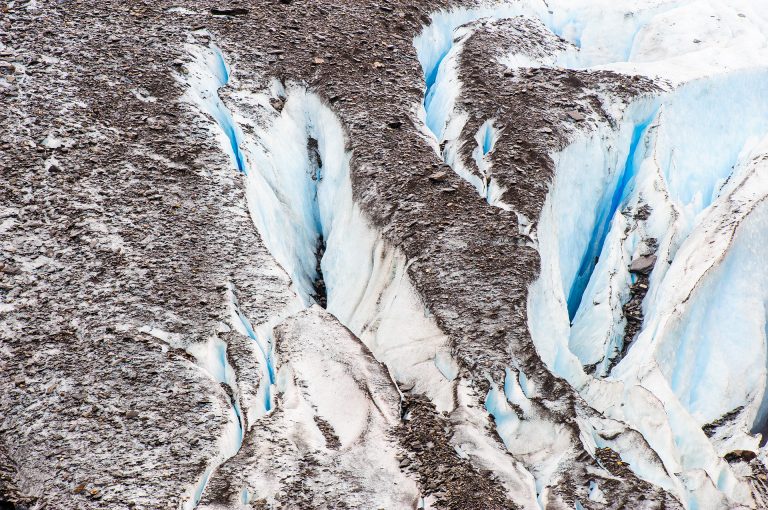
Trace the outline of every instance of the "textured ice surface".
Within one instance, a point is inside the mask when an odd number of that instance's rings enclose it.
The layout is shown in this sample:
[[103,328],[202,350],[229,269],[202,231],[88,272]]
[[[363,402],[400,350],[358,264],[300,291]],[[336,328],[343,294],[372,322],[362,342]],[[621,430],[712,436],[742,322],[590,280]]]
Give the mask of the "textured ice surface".
[[[245,494],[256,494],[271,505],[299,486],[309,486],[309,491],[291,494],[312,507],[325,508],[341,498],[358,508],[413,508],[419,493],[414,481],[399,469],[393,432],[399,421],[399,393],[388,372],[355,337],[329,314],[316,305],[282,322],[275,331],[278,357],[284,360],[277,374],[276,390],[279,407],[259,422],[238,460],[239,469],[227,472],[229,483],[242,484]],[[205,501],[199,508],[216,508],[215,504]]]
[[[644,127],[639,154],[635,137],[626,136],[633,159],[633,181],[626,190],[620,171],[616,172],[615,183],[598,187],[632,203],[626,218],[600,205],[593,219],[572,220],[605,202],[584,196],[584,201],[574,200],[584,188],[584,172],[575,186],[565,186],[556,227],[562,285],[572,297],[581,293],[579,277],[574,278],[573,253],[585,253],[582,264],[598,260],[593,272],[576,271],[591,276],[580,305],[571,297],[569,315],[563,310],[558,333],[550,326],[538,327],[559,313],[550,307],[548,319],[539,314],[538,287],[531,289],[531,330],[550,366],[578,387],[590,388],[581,394],[610,402],[631,401],[632,412],[607,413],[636,427],[666,463],[668,471],[678,473],[691,507],[714,508],[736,502],[749,504],[748,492],[720,456],[708,443],[700,427],[741,406],[747,405],[763,391],[765,322],[764,299],[760,290],[741,288],[740,277],[731,268],[741,265],[749,272],[748,254],[735,241],[719,270],[734,278],[723,277],[719,284],[671,271],[681,262],[678,246],[690,243],[710,204],[716,199],[744,148],[752,144],[755,136],[766,132],[762,72],[747,71],[683,84],[663,98],[653,128]],[[650,297],[645,306],[645,326],[629,354],[617,367],[622,391],[610,397],[611,390],[585,376],[580,366],[603,362],[623,349],[621,305],[627,300],[627,290],[632,280],[626,269],[648,239],[658,240],[660,267],[651,277]],[[678,288],[684,280],[695,287],[681,301],[657,303],[665,283]],[[728,372],[743,370],[746,351],[757,357],[755,376],[733,378]],[[550,225],[543,217],[538,232],[543,259],[546,265]],[[658,324],[656,314],[672,314],[682,324],[668,334]],[[653,210],[651,218],[636,225],[634,216],[644,202]],[[597,225],[610,218],[610,229],[587,234],[579,225]],[[653,337],[662,345],[652,354],[640,348]],[[750,430],[751,423],[734,427],[730,435],[735,438]],[[704,487],[708,485],[730,498],[727,504]],[[692,248],[702,254],[711,249],[709,240]],[[703,469],[711,481],[691,482]],[[571,168],[560,159],[557,179]],[[756,212],[751,220],[765,229],[765,219]],[[718,313],[724,313],[741,325],[737,328]],[[561,185],[556,181],[551,199],[555,201]],[[741,449],[755,449],[745,441],[736,441]],[[557,289],[547,300],[549,307],[557,300]],[[568,333],[568,316],[574,318],[574,329]],[[751,282],[759,282],[758,271],[752,270]],[[669,431],[665,433],[657,420],[668,423]],[[652,479],[652,474],[636,469],[637,473]],[[746,337],[756,341],[757,345],[745,345]],[[589,161],[599,161],[604,157],[597,154]],[[745,238],[756,238],[755,234],[744,233]],[[654,364],[662,373],[654,376]],[[556,290],[557,279],[548,283]],[[733,237],[733,230],[720,234]],[[665,274],[667,261],[673,264]]]
[[[758,450],[757,439],[748,433],[765,431],[766,342],[765,273],[758,254],[768,222],[760,204],[767,195],[757,169],[761,166],[758,141],[768,132],[765,67],[766,23],[750,3],[658,2],[637,6],[622,2],[599,6],[592,2],[549,3],[546,10],[537,1],[508,5],[499,3],[476,9],[459,9],[434,13],[431,24],[414,41],[426,80],[425,123],[443,145],[444,161],[488,199],[486,142],[493,140],[490,120],[477,131],[474,158],[480,176],[468,170],[458,155],[466,113],[454,109],[462,87],[457,70],[464,42],[473,28],[463,24],[483,18],[499,19],[520,15],[539,18],[547,28],[571,44],[548,55],[509,53],[498,57],[508,67],[561,66],[582,69],[608,69],[665,78],[665,91],[616,112],[619,123],[575,138],[565,149],[553,155],[557,173],[537,229],[543,268],[529,295],[529,327],[540,354],[553,372],[565,378],[599,411],[636,429],[659,455],[665,467],[637,459],[630,464],[638,475],[677,492],[691,509],[754,504],[744,483],[721,457],[732,450]],[[658,258],[644,303],[645,323],[633,345],[625,346],[623,309],[636,278],[627,269],[634,258],[653,252]],[[509,451],[521,425],[509,404],[520,405],[520,392],[507,374],[508,396],[493,388],[485,402]],[[740,417],[730,424],[729,440],[708,440],[700,428],[736,409]],[[597,379],[584,370],[591,365]]]

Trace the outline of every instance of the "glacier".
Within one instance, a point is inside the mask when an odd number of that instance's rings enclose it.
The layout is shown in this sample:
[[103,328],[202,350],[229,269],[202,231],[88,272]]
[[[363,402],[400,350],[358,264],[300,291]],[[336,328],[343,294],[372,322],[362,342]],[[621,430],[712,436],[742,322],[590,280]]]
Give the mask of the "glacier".
[[762,258],[768,235],[768,0],[398,0],[242,2],[217,8],[180,0],[94,9],[82,2],[12,1],[0,8],[0,233],[0,508],[74,510],[107,508],[228,510],[249,508],[600,509],[755,509],[768,507],[768,276]]
[[[273,81],[268,90],[255,94],[236,82],[227,81],[229,105],[225,115],[214,115],[221,147],[231,147],[232,139],[226,133],[239,133],[233,154],[242,154],[243,169],[239,168],[239,157],[232,160],[244,175],[249,213],[264,243],[289,276],[299,304],[261,325],[253,326],[238,308],[231,290],[233,328],[257,342],[261,354],[263,407],[247,411],[249,427],[254,429],[282,408],[275,396],[283,402],[289,389],[280,382],[282,361],[272,332],[294,316],[298,309],[326,303],[327,311],[353,332],[387,368],[392,380],[412,393],[426,395],[439,412],[450,413],[454,421],[453,446],[477,464],[494,472],[507,489],[521,495],[528,493],[529,508],[537,508],[535,480],[522,463],[510,462],[487,429],[485,412],[477,407],[475,390],[457,378],[460,368],[451,355],[447,339],[431,318],[406,276],[408,261],[369,226],[353,199],[344,129],[327,105],[300,85]],[[496,132],[490,122],[477,140],[484,157],[492,151]],[[273,490],[251,477],[244,494]],[[317,280],[322,278],[326,296],[317,296]],[[214,51],[195,47],[191,55]],[[191,95],[191,102],[197,105],[202,94]],[[203,105],[200,111],[208,113],[212,107]],[[551,471],[557,462],[546,462]],[[564,449],[562,441],[555,448]]]
[[[766,133],[765,51],[741,52],[746,39],[762,48],[766,39],[760,15],[747,3],[716,7],[706,2],[661,2],[634,11],[622,3],[600,8],[583,3],[547,4],[525,2],[437,12],[414,42],[426,82],[424,110],[419,114],[447,163],[494,206],[510,207],[489,198],[485,140],[493,140],[491,119],[474,135],[478,145],[473,154],[479,174],[469,171],[458,154],[468,116],[456,107],[462,86],[458,70],[463,44],[476,25],[523,15],[538,20],[566,42],[547,54],[506,54],[497,58],[508,67],[558,66],[574,69],[608,70],[663,78],[661,91],[614,111],[619,126],[599,126],[597,132],[578,136],[563,150],[552,155],[557,170],[535,234],[542,259],[542,274],[529,292],[529,327],[538,351],[552,371],[568,380],[595,409],[638,430],[662,459],[666,473],[637,460],[630,462],[639,476],[675,491],[689,508],[719,508],[736,504],[754,504],[744,484],[722,458],[730,451],[748,450],[760,454],[759,435],[765,428],[766,314],[761,269],[754,265],[766,224],[760,204],[766,196],[755,170],[762,158],[760,143]],[[520,424],[508,405],[524,405],[514,373],[508,371],[503,393],[496,387],[486,397],[486,408],[494,416],[498,433],[510,449]],[[657,257],[642,305],[644,317],[639,335],[625,340],[623,309],[638,278],[628,268],[640,256]],[[729,431],[710,441],[700,427],[736,412]],[[675,44],[680,33],[698,33],[709,31],[702,45]],[[632,401],[633,413],[614,407]],[[722,37],[723,24],[731,30],[731,38]],[[752,196],[741,199],[735,189]],[[682,19],[683,27],[670,26]]]
[[[300,311],[327,299],[327,311],[344,324],[388,367],[387,376],[415,392],[427,394],[440,410],[451,411],[455,406],[452,383],[459,370],[447,347],[445,337],[433,323],[407,279],[405,258],[390,247],[368,224],[353,201],[344,131],[333,112],[315,95],[298,86],[273,82],[269,92],[256,94],[236,89],[232,94],[233,108],[224,107],[217,90],[231,83],[220,75],[227,68],[219,48],[191,47],[187,50],[197,64],[191,67],[188,100],[217,123],[213,131],[223,147],[230,148],[234,165],[245,176],[247,199],[251,217],[267,248],[291,278],[297,303],[265,323],[254,327],[238,306],[234,287],[230,286],[231,320],[234,330],[256,342],[260,355],[262,404],[247,412],[249,428],[276,411],[276,394],[284,404],[293,390],[285,386],[285,369],[277,352],[273,331]],[[249,106],[267,106],[272,113],[267,117],[248,117]],[[321,392],[313,406],[336,402],[338,394]],[[191,502],[197,503],[213,469],[208,469]],[[327,296],[318,296],[316,280],[321,279]],[[280,110],[275,109],[270,99],[280,100]],[[242,496],[247,500],[250,490],[245,488]]]
[[[535,232],[542,259],[542,274],[529,293],[529,328],[540,355],[554,373],[567,379],[596,410],[637,430],[660,457],[666,473],[627,445],[624,451],[639,476],[678,493],[690,507],[700,507],[707,500],[749,502],[746,489],[707,443],[699,427],[741,406],[746,420],[741,433],[717,448],[756,449],[747,432],[764,427],[766,411],[758,406],[765,386],[765,369],[743,390],[713,399],[709,386],[722,375],[722,363],[708,367],[709,378],[697,372],[709,362],[712,347],[700,344],[701,326],[677,318],[674,333],[660,334],[657,316],[669,303],[658,304],[678,255],[720,195],[738,163],[766,131],[763,72],[744,67],[716,76],[670,75],[661,93],[615,109],[620,125],[598,127],[598,132],[577,137],[561,153],[552,154],[557,172]],[[273,82],[269,95],[282,103],[269,122],[247,117],[245,106],[231,113],[211,91],[230,84],[229,73],[219,50],[212,50],[210,79],[196,87],[216,98],[203,109],[214,117],[231,150],[235,166],[246,175],[250,215],[271,253],[290,276],[295,292],[306,308],[319,300],[318,279],[327,293],[327,309],[358,336],[387,367],[395,380],[429,396],[442,410],[454,410],[449,383],[458,375],[439,333],[423,318],[413,317],[410,311],[419,298],[402,298],[402,270],[403,260],[369,227],[352,200],[344,129],[318,97],[297,86]],[[567,43],[556,46],[551,54],[528,56],[500,55],[498,60],[515,66],[538,65],[651,74],[665,69],[646,58],[656,50],[647,46],[648,35],[679,6],[656,6],[630,18],[618,15],[620,8],[598,14],[584,6],[546,8],[532,2],[439,12],[414,43],[425,75],[426,91],[421,117],[446,163],[475,187],[490,205],[511,210],[501,199],[504,192],[491,176],[492,150],[499,134],[489,118],[476,133],[473,159],[480,176],[467,169],[458,152],[466,116],[454,108],[461,91],[459,65],[463,42],[472,32],[472,21],[532,16]],[[524,374],[509,369],[501,390],[492,388],[485,400],[486,410],[495,418],[496,430],[509,449],[522,456],[520,442],[546,421],[519,422],[509,403],[534,414],[522,385]],[[645,317],[638,338],[624,339],[622,309],[637,278],[627,269],[631,260],[652,250],[659,261],[672,260],[672,267],[653,268],[643,310]],[[569,445],[546,442],[530,450],[546,457],[529,459],[539,502],[559,463],[555,452],[565,452]],[[386,295],[390,314],[410,314],[427,334],[422,339],[386,321],[372,332],[369,327]],[[262,343],[241,312],[236,312],[245,335],[259,342],[263,357],[265,388],[275,385],[274,345]],[[268,96],[235,91],[235,104],[273,106]],[[764,345],[765,313],[749,330],[710,328],[706,331],[746,331]],[[690,305],[692,318],[718,306],[704,302]],[[626,398],[638,402],[632,413],[611,407]],[[264,415],[272,410],[271,390],[265,389]],[[700,469],[711,479],[712,490],[703,490]],[[650,208],[650,218],[634,222],[643,206]],[[735,96],[741,100],[725,110],[719,105]],[[722,264],[729,276],[739,263]],[[269,331],[284,318],[277,318],[264,329]],[[593,377],[584,371],[590,365],[597,366]],[[738,259],[740,251],[732,248],[728,256]],[[543,436],[561,437],[556,428]],[[765,302],[761,297],[753,306],[758,311]],[[243,135],[242,124],[257,135]],[[404,296],[416,296],[406,285]]]
[[[747,61],[732,39],[758,41],[764,36],[740,16],[750,6],[660,2],[638,10],[627,2],[597,9],[592,2],[558,3],[519,2],[440,12],[413,42],[424,73],[423,125],[439,156],[492,207],[516,212],[503,198],[507,190],[496,178],[495,152],[503,121],[490,114],[476,131],[464,133],[468,115],[459,109],[463,47],[481,24],[520,15],[537,19],[552,35],[551,48],[542,53],[491,55],[512,70],[538,65],[590,72],[610,71],[652,78],[659,88],[628,103],[603,97],[616,124],[588,121],[573,133],[566,147],[551,154],[555,170],[547,198],[531,232],[541,259],[541,274],[527,295],[529,329],[538,354],[552,373],[564,379],[599,416],[577,415],[578,443],[595,458],[602,449],[613,449],[638,477],[675,494],[686,508],[757,506],[745,465],[727,459],[737,451],[764,457],[761,435],[766,427],[766,298],[757,255],[765,240],[764,179],[761,175],[767,107],[762,55]],[[450,341],[435,322],[407,276],[410,261],[372,225],[352,196],[350,136],[329,103],[302,83],[276,80],[256,94],[227,68],[221,51],[214,49],[210,84],[196,87],[226,95],[207,108],[220,128],[222,147],[229,145],[235,168],[243,173],[250,215],[264,244],[290,278],[299,306],[253,327],[240,309],[232,326],[259,345],[264,407],[252,411],[254,431],[260,420],[305,424],[314,443],[332,445],[320,423],[328,422],[343,447],[361,441],[361,458],[381,449],[380,466],[407,487],[407,502],[386,500],[382,506],[409,505],[419,495],[413,480],[401,474],[392,447],[376,440],[397,424],[396,405],[405,401],[404,391],[423,395],[454,422],[453,446],[476,465],[489,469],[530,508],[544,507],[574,444],[575,433],[550,418],[538,407],[536,385],[511,358],[502,381],[488,375],[489,392],[482,398],[452,355]],[[341,395],[364,410],[366,398],[354,389],[361,384],[322,356],[325,366],[339,371],[334,387],[296,352],[288,352],[291,327],[314,314],[321,324],[338,319],[382,365],[376,376],[387,380],[388,410],[363,434],[366,415],[346,414]],[[702,18],[701,12],[713,12],[734,36],[722,41],[723,25],[711,26],[703,47],[680,43],[669,19]],[[640,330],[629,336],[625,308],[638,285],[645,285]],[[283,485],[260,476],[243,481],[245,494],[276,494]],[[629,268],[643,256],[657,262],[643,278]],[[501,448],[483,423],[490,414]],[[471,160],[463,161],[465,144],[474,144]],[[710,435],[704,428],[728,416]],[[322,345],[315,349],[330,357],[334,351]],[[709,61],[707,65],[680,65],[693,60]],[[429,496],[420,498],[423,508],[433,503]],[[589,496],[601,497],[590,485]]]

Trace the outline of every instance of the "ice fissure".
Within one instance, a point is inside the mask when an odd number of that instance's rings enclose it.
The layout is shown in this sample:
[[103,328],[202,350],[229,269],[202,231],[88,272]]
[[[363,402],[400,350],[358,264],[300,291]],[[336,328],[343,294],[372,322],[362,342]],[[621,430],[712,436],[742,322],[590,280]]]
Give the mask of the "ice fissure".
[[[547,207],[539,225],[544,271],[557,257],[561,277],[550,284],[563,286],[563,294],[549,296],[550,303],[564,302],[561,313],[561,348],[550,344],[540,335],[538,283],[531,290],[531,329],[550,367],[572,383],[596,409],[621,400],[628,394],[650,391],[668,408],[680,407],[659,415],[678,440],[673,447],[663,435],[642,425],[640,418],[621,413],[606,413],[637,428],[668,466],[680,465],[683,473],[678,479],[686,487],[688,471],[704,468],[722,498],[743,501],[748,491],[704,437],[700,427],[750,400],[753,408],[761,400],[742,392],[742,399],[701,393],[713,387],[696,375],[696,366],[712,365],[711,352],[700,344],[694,357],[692,345],[679,342],[680,328],[670,333],[659,329],[659,321],[674,309],[680,314],[692,296],[707,292],[704,283],[680,257],[684,246],[693,246],[709,215],[714,214],[713,204],[727,202],[727,187],[737,180],[758,138],[768,128],[764,115],[765,102],[753,95],[744,101],[758,107],[753,115],[738,105],[711,121],[701,104],[694,105],[692,98],[702,99],[701,90],[706,86],[707,96],[753,94],[740,85],[749,76],[755,78],[763,73],[732,75],[685,84],[659,96],[660,107],[650,124],[643,122],[639,144],[635,139],[638,130],[635,126],[630,147],[633,168],[618,209],[607,208],[611,220],[604,224],[605,192],[592,194],[597,205],[591,225],[606,225],[608,230],[583,293],[580,306],[572,306],[568,275],[581,271],[564,257],[573,252],[577,237],[562,236],[570,223],[568,202],[582,185],[565,177],[570,151],[577,150],[576,144],[563,151],[554,189],[548,200],[563,200],[558,227],[547,218]],[[689,293],[675,301],[662,301],[666,291],[690,279]],[[681,494],[691,506],[701,504],[701,495],[685,487]],[[732,134],[727,141],[706,125],[715,122]],[[729,429],[747,443],[747,427],[738,424]],[[560,231],[559,256],[549,249],[553,234]],[[580,246],[589,247],[597,236],[582,234]],[[680,454],[695,448],[709,452],[708,456]],[[720,328],[712,328],[709,334],[698,328],[701,343]],[[700,404],[706,399],[718,409],[704,412]],[[606,385],[585,375],[610,376]],[[752,390],[754,396],[763,390],[755,380]],[[648,369],[648,364],[659,364],[660,374]],[[729,339],[730,350],[735,350],[738,342]],[[699,243],[698,248],[706,253],[711,248]],[[764,324],[764,315],[758,315],[757,324]],[[615,176],[616,182],[625,181],[625,176]],[[752,338],[762,338],[763,332],[752,334]],[[710,381],[723,377],[712,373]],[[614,395],[613,386],[623,392]],[[619,194],[606,186],[607,193]],[[715,448],[725,448],[715,440]]]
[[[306,306],[316,303],[324,307],[368,346],[377,358],[388,366],[394,380],[432,398],[440,409],[451,409],[454,405],[449,380],[439,368],[446,353],[446,339],[427,316],[405,273],[407,266],[405,258],[395,250],[370,226],[353,200],[349,171],[350,155],[344,130],[336,116],[320,98],[298,85],[276,86],[271,93],[283,100],[281,111],[273,110],[269,118],[257,128],[255,137],[246,139],[244,149],[248,166],[246,187],[251,216],[266,246],[290,276],[297,294]],[[242,99],[268,104],[270,98],[260,95]],[[400,329],[404,317],[408,317],[408,332]]]
[[246,316],[241,309],[238,302],[234,285],[230,283],[228,290],[228,299],[230,307],[231,323],[236,331],[251,340],[257,345],[259,356],[259,365],[262,369],[261,378],[262,382],[261,388],[263,406],[257,410],[256,417],[261,416],[271,411],[273,407],[272,387],[275,383],[276,377],[272,337],[270,332],[257,333]]
[[191,496],[184,505],[184,510],[191,510],[197,506],[214,471],[227,460],[237,454],[241,447],[243,442],[246,424],[239,401],[239,392],[235,372],[227,358],[227,344],[219,339],[210,339],[206,344],[193,344],[186,349],[198,360],[198,364],[215,380],[221,385],[227,395],[232,411],[236,425],[236,430],[233,437],[232,431],[228,431],[223,439],[219,457],[205,469]]
[[229,70],[221,52],[217,47],[203,48],[188,44],[187,49],[195,58],[194,68],[185,75],[185,80],[190,86],[188,90],[189,98],[215,120],[219,127],[221,134],[225,137],[236,167],[241,172],[246,172],[245,162],[240,146],[242,135],[234,121],[231,113],[223,103],[217,91],[228,84],[230,79]]
[[587,286],[591,279],[609,233],[611,224],[616,213],[627,199],[628,189],[638,170],[638,166],[644,155],[637,153],[638,146],[648,127],[656,115],[655,111],[650,117],[633,128],[631,139],[626,161],[613,190],[608,189],[605,197],[598,206],[598,212],[592,233],[568,294],[568,305],[569,319],[573,321],[580,306]]
[[[225,66],[218,50],[196,47],[189,49],[197,64],[192,71],[195,80],[185,80],[193,87],[211,87],[191,94],[189,100],[216,119],[222,147],[232,147],[233,161],[244,176],[248,209],[264,245],[289,276],[301,306],[290,308],[259,325],[252,326],[239,304],[232,285],[229,292],[234,329],[257,343],[263,373],[261,387],[263,407],[247,412],[250,426],[277,407],[275,386],[287,391],[275,346],[273,330],[295,317],[297,312],[317,304],[325,308],[369,348],[379,361],[385,364],[393,381],[429,398],[441,412],[455,408],[453,384],[456,368],[447,348],[447,340],[430,318],[406,274],[407,260],[370,226],[353,200],[349,171],[350,154],[342,125],[330,108],[317,96],[298,84],[283,85],[274,80],[268,92],[252,93],[241,85],[229,86],[228,100],[233,106],[225,108],[217,90],[230,80],[212,80]],[[267,110],[267,115],[252,115],[254,105]],[[217,58],[199,58],[213,52]],[[227,133],[236,133],[234,140]]]
[[[524,4],[499,6],[501,7],[473,10],[440,11],[432,16],[431,22],[414,41],[425,78],[424,123],[436,140],[436,145],[445,162],[460,176],[471,184],[490,205],[508,210],[509,206],[500,200],[505,190],[498,186],[491,174],[490,155],[500,134],[494,125],[494,119],[488,119],[480,125],[474,137],[477,145],[472,154],[477,172],[467,169],[460,156],[462,135],[468,116],[457,108],[461,85],[458,72],[463,44],[477,26],[473,21],[483,18],[498,19],[539,12],[537,8],[527,8]],[[485,409],[494,419],[496,431],[509,451],[527,458],[533,446],[520,444],[521,431],[536,427],[547,430],[546,437],[559,439],[543,439],[536,447],[541,452],[548,452],[548,459],[528,460],[526,466],[534,477],[535,493],[539,504],[547,499],[547,487],[551,484],[561,458],[570,447],[568,436],[554,423],[548,423],[545,412],[529,401],[519,388],[514,392],[516,375],[508,369],[504,384],[505,391],[501,392],[495,382],[491,380],[491,390],[485,398]],[[648,112],[644,112],[645,123],[639,122],[633,137],[626,143],[624,171],[620,179],[615,179],[613,191],[604,190],[603,225],[595,227],[591,250],[595,251],[602,246],[610,219],[619,207],[634,173],[634,154],[640,142],[641,134],[654,116]],[[531,236],[530,221],[519,221],[521,232]],[[588,281],[594,266],[585,266],[582,278]],[[617,175],[618,165],[607,169],[613,175]],[[519,372],[521,383],[525,376]]]
[[[683,60],[670,48],[661,51],[655,38],[666,34],[674,14],[698,17],[690,5],[666,5],[639,11],[620,20],[606,13],[604,18],[580,6],[555,3],[522,2],[513,6],[497,2],[484,8],[438,11],[414,41],[425,78],[424,124],[436,140],[437,150],[453,170],[487,198],[483,161],[486,138],[482,126],[475,136],[478,144],[473,156],[480,175],[466,169],[456,154],[467,114],[456,109],[461,87],[457,69],[462,46],[474,20],[531,16],[574,45],[566,51],[538,60],[525,55],[504,56],[511,66],[558,66],[588,70],[598,68],[651,76],[668,73],[661,91],[615,113],[617,125],[598,126],[596,133],[575,136],[564,150],[554,152],[555,180],[538,222],[537,235],[542,261],[542,275],[529,291],[529,328],[540,355],[553,373],[566,379],[595,410],[638,431],[663,464],[663,470],[654,470],[639,457],[629,463],[638,476],[671,490],[691,509],[753,504],[748,483],[725,459],[731,450],[761,453],[755,432],[765,421],[765,305],[759,290],[724,293],[728,281],[740,289],[736,259],[746,268],[748,255],[761,237],[747,225],[764,225],[759,206],[765,195],[757,181],[751,181],[755,192],[748,207],[730,190],[762,161],[760,140],[768,132],[764,58],[751,62],[731,54],[736,64],[726,69],[705,66],[696,74],[675,64]],[[485,402],[502,437],[518,421],[509,408],[520,400],[515,392],[507,397],[494,388]],[[738,360],[747,337],[758,355],[753,378],[739,379],[717,359]],[[717,422],[728,434],[711,434],[711,442],[700,428],[738,409],[737,418]],[[720,211],[738,203],[751,212],[726,225]],[[716,303],[747,321],[749,333],[716,312]],[[709,314],[730,325],[730,331],[707,319],[708,330],[696,324]],[[704,263],[705,253],[718,252],[718,262]],[[728,299],[745,306],[738,313],[726,304]],[[621,408],[629,401],[643,412]],[[700,250],[701,261],[692,262],[694,250]],[[726,241],[729,248],[711,246]],[[713,394],[711,381],[720,381]]]

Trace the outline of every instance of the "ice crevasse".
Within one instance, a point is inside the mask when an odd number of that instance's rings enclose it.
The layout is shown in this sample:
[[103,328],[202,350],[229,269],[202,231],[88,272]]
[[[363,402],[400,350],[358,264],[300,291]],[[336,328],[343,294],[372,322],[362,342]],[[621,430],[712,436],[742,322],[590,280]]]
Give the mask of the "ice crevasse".
[[[596,411],[639,432],[660,460],[660,466],[630,448],[620,452],[638,476],[673,492],[691,509],[757,505],[743,476],[723,458],[732,451],[751,451],[764,460],[761,435],[768,431],[766,327],[766,272],[759,259],[768,228],[764,199],[768,194],[768,62],[766,2],[612,2],[527,2],[489,3],[477,8],[438,11],[414,42],[424,73],[426,89],[421,120],[442,157],[492,205],[508,209],[493,178],[493,146],[504,133],[492,117],[475,134],[474,162],[484,175],[471,174],[453,146],[467,118],[455,105],[461,92],[458,61],[469,21],[531,16],[569,44],[550,54],[518,56],[500,53],[492,57],[511,66],[550,66],[640,74],[656,79],[661,91],[609,112],[619,121],[575,136],[565,149],[551,154],[556,172],[535,231],[542,269],[528,296],[529,329],[538,352],[550,370],[567,381]],[[329,107],[300,85],[273,82],[271,91],[257,94],[238,90],[234,110],[224,106],[217,92],[231,77],[218,49],[190,49],[200,67],[189,76],[190,100],[215,120],[222,146],[230,148],[233,165],[246,175],[249,212],[269,251],[291,277],[300,310],[326,294],[327,308],[387,365],[393,378],[429,395],[440,410],[452,410],[455,366],[446,349],[447,341],[427,316],[404,275],[408,262],[367,225],[352,198],[343,128]],[[485,402],[504,444],[511,445],[519,432],[509,406],[527,407],[533,384],[521,370],[511,366],[500,388],[492,389]],[[271,390],[280,361],[274,355],[270,331],[282,317],[252,327],[233,299],[233,326],[258,343],[264,367],[263,414],[272,409]],[[629,266],[640,257],[655,258],[642,302],[643,322],[638,334],[626,339],[625,307],[639,279]],[[592,449],[602,445],[600,431],[581,423],[583,439]],[[537,495],[553,472],[542,468],[529,483]],[[255,104],[272,113],[266,123],[246,113]],[[269,104],[274,97],[283,101],[279,112]],[[375,331],[367,327],[375,316],[381,319]]]
[[[493,206],[509,208],[488,194],[489,184],[467,170],[450,145],[457,141],[468,116],[456,106],[462,89],[459,70],[462,47],[476,19],[500,20],[520,15],[538,20],[568,44],[556,51],[530,56],[499,52],[489,57],[510,66],[608,70],[654,78],[661,91],[609,112],[618,122],[575,136],[565,149],[552,153],[556,173],[535,232],[542,261],[541,275],[529,290],[529,328],[537,350],[551,371],[567,380],[594,409],[637,430],[662,461],[661,468],[622,451],[638,476],[673,491],[688,508],[717,508],[766,504],[753,498],[742,468],[723,459],[731,452],[749,451],[764,461],[766,454],[760,440],[768,430],[766,302],[766,268],[760,261],[768,230],[765,207],[768,151],[768,20],[765,2],[611,2],[532,2],[489,2],[478,8],[438,11],[414,42],[427,84],[422,114],[426,134],[443,146],[443,158]],[[486,402],[505,441],[506,406],[523,402],[513,367],[502,390],[493,390]],[[626,339],[625,307],[639,284],[644,286],[640,332]],[[629,268],[642,257],[656,261],[645,282]],[[486,157],[482,141],[491,138],[478,132],[475,160]],[[600,446],[600,434],[584,429]],[[482,172],[490,163],[479,159],[477,166]]]
[[[300,313],[320,303],[385,365],[392,380],[430,398],[440,412],[455,410],[454,385],[458,367],[449,350],[446,336],[439,330],[406,275],[407,262],[404,256],[385,242],[381,234],[371,227],[352,199],[349,165],[350,156],[343,127],[331,109],[317,96],[299,84],[283,84],[275,80],[267,90],[254,91],[229,81],[232,74],[222,52],[214,46],[188,45],[190,60],[180,81],[187,86],[186,100],[207,116],[212,133],[231,158],[232,165],[244,175],[248,210],[265,246],[291,280],[296,301],[261,324],[252,323],[238,302],[237,291],[231,284],[228,291],[233,329],[254,342],[262,370],[259,397],[252,407],[244,409],[250,427],[258,426],[258,420],[277,408],[276,393],[292,398],[292,386],[285,382],[296,368],[291,360],[281,360],[275,349],[274,330]],[[210,466],[189,504],[195,506],[215,465]],[[218,91],[229,84],[226,106]],[[321,410],[341,403],[313,402]],[[338,399],[339,395],[325,391],[321,398]],[[375,436],[387,433],[374,428],[369,433]],[[305,398],[320,398],[307,394]]]

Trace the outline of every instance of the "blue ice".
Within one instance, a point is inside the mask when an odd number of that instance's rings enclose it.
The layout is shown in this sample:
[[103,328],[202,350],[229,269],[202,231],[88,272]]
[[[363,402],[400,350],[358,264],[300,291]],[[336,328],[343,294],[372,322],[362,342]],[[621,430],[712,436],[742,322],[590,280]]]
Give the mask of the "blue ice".
[[590,280],[610,229],[610,225],[614,216],[626,199],[628,194],[631,190],[631,183],[636,174],[644,155],[637,152],[638,147],[642,138],[648,127],[656,115],[655,111],[651,116],[634,127],[627,158],[619,179],[613,190],[606,190],[606,194],[597,211],[595,224],[586,250],[581,258],[581,262],[568,294],[568,307],[569,317],[572,322],[581,303],[586,288]]

